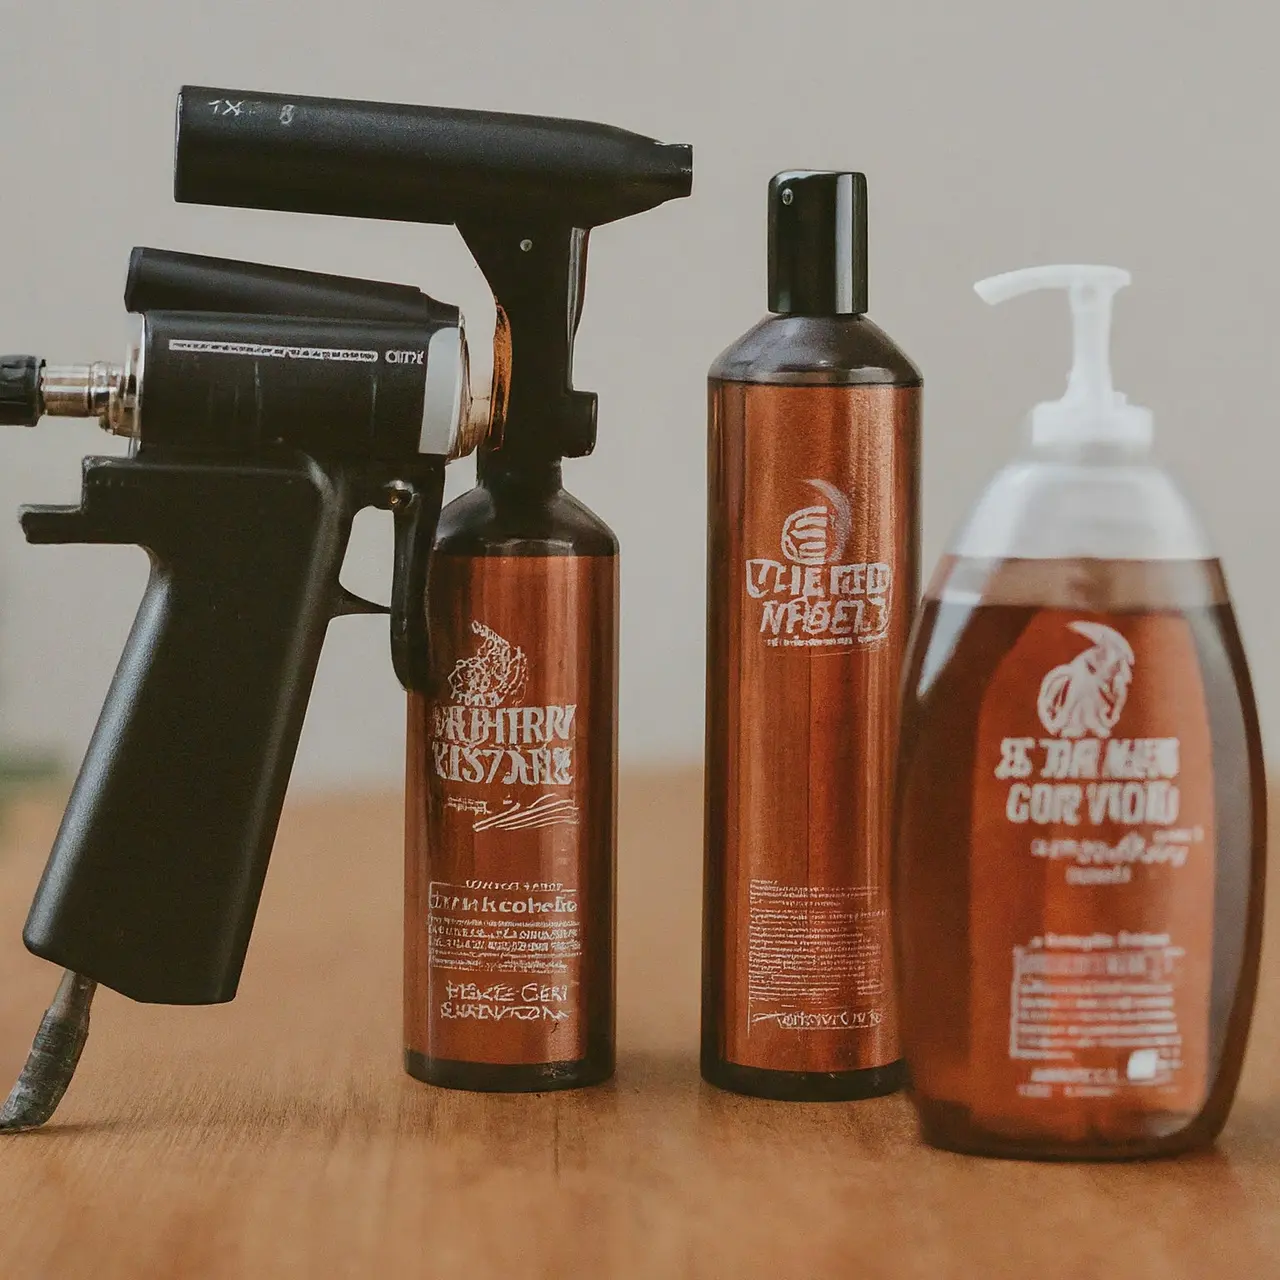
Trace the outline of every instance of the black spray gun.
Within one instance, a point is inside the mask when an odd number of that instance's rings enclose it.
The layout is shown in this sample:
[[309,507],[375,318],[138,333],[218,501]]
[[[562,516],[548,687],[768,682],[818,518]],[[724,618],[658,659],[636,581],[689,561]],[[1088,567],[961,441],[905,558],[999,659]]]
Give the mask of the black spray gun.
[[396,524],[390,643],[397,677],[410,692],[431,689],[425,592],[447,461],[487,438],[502,448],[504,422],[518,414],[523,433],[546,433],[568,457],[591,451],[596,398],[572,390],[571,362],[590,228],[689,193],[690,152],[595,123],[187,88],[179,95],[175,195],[186,201],[456,224],[490,282],[497,305],[493,387],[472,397],[461,315],[415,289],[150,250],[134,251],[125,305],[143,317],[141,340],[121,365],[53,366],[31,356],[0,361],[0,423],[33,425],[46,415],[93,417],[134,443],[129,458],[87,458],[79,507],[27,507],[21,519],[28,541],[136,544],[150,553],[152,574],[28,918],[24,939],[30,951],[67,969],[20,1080],[0,1114],[0,1129],[28,1129],[47,1121],[67,1087],[87,1035],[89,1005],[98,982],[140,1001],[179,1004],[223,1003],[235,995],[325,632],[332,616],[384,610],[347,592],[337,581],[354,515],[366,506],[390,508]]

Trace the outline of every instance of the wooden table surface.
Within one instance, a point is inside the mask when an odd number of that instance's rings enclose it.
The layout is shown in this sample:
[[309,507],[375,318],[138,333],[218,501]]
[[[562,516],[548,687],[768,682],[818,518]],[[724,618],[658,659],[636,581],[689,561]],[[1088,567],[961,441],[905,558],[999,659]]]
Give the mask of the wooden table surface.
[[[700,1083],[696,1060],[700,862],[700,782],[686,774],[624,778],[620,854],[620,1063],[616,1082],[594,1090],[538,1096],[483,1096],[432,1089],[400,1073],[401,814],[397,796],[298,802],[287,810],[238,1000],[217,1009],[142,1007],[103,991],[79,1075],[51,1128],[0,1140],[0,1277],[4,1280],[166,1280],[179,1277],[631,1277],[797,1280],[822,1277],[1280,1277],[1280,959],[1270,947],[1248,1068],[1234,1116],[1216,1152],[1179,1161],[1119,1166],[1058,1166],[968,1159],[923,1148],[902,1097],[853,1104],[797,1105],[736,1098]],[[0,853],[0,1074],[6,1085],[18,1070],[57,975],[22,949],[19,931],[56,823],[57,805],[33,798],[9,812]]]

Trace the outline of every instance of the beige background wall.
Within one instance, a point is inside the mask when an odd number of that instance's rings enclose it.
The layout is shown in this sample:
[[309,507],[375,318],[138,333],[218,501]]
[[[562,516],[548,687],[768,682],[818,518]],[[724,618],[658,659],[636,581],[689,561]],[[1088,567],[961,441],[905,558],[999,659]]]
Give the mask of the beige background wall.
[[[331,0],[0,0],[0,234],[0,347],[65,359],[116,358],[127,332],[119,299],[128,250],[138,242],[414,283],[483,317],[485,289],[452,230],[175,206],[170,199],[173,94],[182,82],[592,117],[696,147],[696,198],[597,233],[575,380],[602,396],[597,456],[566,468],[571,487],[614,525],[624,544],[623,750],[627,761],[695,759],[700,753],[703,571],[703,379],[708,361],[763,312],[765,179],[780,167],[859,167],[870,175],[872,312],[926,372],[926,554],[930,564],[988,472],[1010,452],[1020,417],[1033,400],[1060,393],[1068,361],[1063,303],[1038,298],[992,314],[969,291],[978,276],[1052,259],[1127,265],[1137,280],[1117,312],[1118,385],[1155,410],[1163,453],[1189,481],[1230,568],[1267,723],[1280,724],[1280,670],[1267,661],[1280,625],[1275,553],[1277,436],[1280,166],[1275,165],[1274,24],[1254,3],[1172,4],[1168,0],[824,2],[540,0],[338,4]],[[8,738],[54,745],[76,759],[89,734],[146,576],[141,551],[28,548],[7,513],[0,520],[0,729]],[[384,620],[363,618],[334,623],[298,764],[301,784],[392,781],[399,771],[402,702],[389,670]],[[50,422],[38,433],[9,432],[0,443],[0,514],[26,501],[73,501],[81,455],[111,447],[93,426]],[[347,580],[386,591],[387,528],[362,520]]]

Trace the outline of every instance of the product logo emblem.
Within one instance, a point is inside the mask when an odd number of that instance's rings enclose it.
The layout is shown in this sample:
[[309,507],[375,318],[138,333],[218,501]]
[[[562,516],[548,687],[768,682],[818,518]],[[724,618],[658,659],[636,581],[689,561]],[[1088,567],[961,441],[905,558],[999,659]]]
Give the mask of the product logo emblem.
[[[478,619],[470,622],[470,630],[479,642],[472,655],[458,659],[447,678],[450,700],[435,703],[431,711],[431,741],[436,777],[459,788],[445,793],[444,807],[473,815],[475,831],[534,829],[578,823],[578,806],[573,796],[544,789],[574,787],[577,705],[549,702],[525,706],[530,667],[524,650]],[[535,789],[534,799],[524,798],[526,788]]]
[[[1114,824],[1130,828],[1152,825],[1171,826],[1177,821],[1181,803],[1179,783],[1181,747],[1178,737],[1112,737],[1126,703],[1135,665],[1134,649],[1121,633],[1101,623],[1079,620],[1066,623],[1067,629],[1094,643],[1068,662],[1053,668],[1041,681],[1035,703],[1039,721],[1051,737],[1003,736],[993,777],[1009,783],[1005,812],[1010,823],[1059,828],[1061,835],[1032,842],[1032,856],[1078,860],[1067,872],[1067,883],[1128,883],[1133,862],[1183,864],[1188,846],[1171,838],[1109,841],[1092,835],[1083,842],[1067,836],[1067,829]],[[1030,645],[1062,637],[1055,620],[1051,630],[1035,630]],[[1002,713],[1024,722],[1030,711],[1002,705]]]
[[484,707],[497,707],[510,700],[517,700],[523,692],[527,681],[527,660],[523,649],[513,645],[483,623],[473,619],[471,631],[482,640],[474,656],[458,660],[447,679],[455,701],[465,706]]
[[827,499],[827,504],[810,506],[794,511],[784,522],[781,538],[781,550],[788,561],[803,565],[822,565],[836,563],[842,559],[852,531],[852,507],[850,499],[837,487],[821,479],[806,479],[805,483]]
[[1096,622],[1076,621],[1068,624],[1069,629],[1094,642],[1092,646],[1070,661],[1051,670],[1041,684],[1037,704],[1040,720],[1047,731],[1062,738],[1077,739],[1093,734],[1100,738],[1108,738],[1121,716],[1132,680],[1135,655],[1127,640],[1112,628]]
[[812,478],[801,481],[826,501],[794,509],[782,522],[780,537],[781,560],[770,556],[747,560],[745,588],[750,599],[759,602],[759,631],[768,647],[850,649],[882,640],[888,630],[893,569],[883,562],[849,563],[854,522],[852,501],[848,493],[827,480]]

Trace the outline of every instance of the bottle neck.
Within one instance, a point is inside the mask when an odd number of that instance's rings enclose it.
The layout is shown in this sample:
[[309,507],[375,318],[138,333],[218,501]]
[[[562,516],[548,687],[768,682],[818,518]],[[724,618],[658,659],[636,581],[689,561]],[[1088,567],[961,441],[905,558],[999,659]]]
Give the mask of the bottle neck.
[[836,321],[851,321],[864,320],[867,315],[866,310],[837,310],[824,303],[816,303],[811,307],[805,307],[802,301],[782,311],[775,311],[770,307],[770,314],[785,319],[820,319]]
[[500,453],[481,450],[477,458],[477,480],[483,486],[491,490],[534,497],[551,495],[563,488],[561,458],[503,458]]

